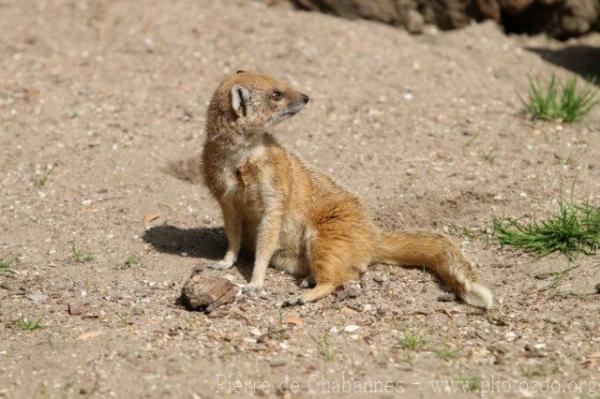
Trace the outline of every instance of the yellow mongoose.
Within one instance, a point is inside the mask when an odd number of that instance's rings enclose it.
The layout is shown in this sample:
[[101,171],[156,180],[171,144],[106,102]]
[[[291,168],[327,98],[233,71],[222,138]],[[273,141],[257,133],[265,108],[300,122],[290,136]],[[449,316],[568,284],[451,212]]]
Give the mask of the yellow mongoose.
[[229,268],[236,262],[241,246],[256,254],[251,281],[243,289],[252,295],[262,290],[268,265],[299,275],[307,276],[302,286],[317,285],[298,296],[286,300],[283,305],[295,305],[317,300],[333,292],[346,281],[358,278],[371,263],[378,262],[426,267],[454,289],[465,302],[483,308],[490,308],[493,302],[492,292],[476,281],[473,269],[457,247],[444,235],[432,233],[381,232],[374,224],[360,200],[337,185],[325,175],[307,168],[299,158],[285,150],[270,134],[271,127],[300,112],[310,99],[286,84],[264,75],[240,71],[225,80],[217,89],[209,105],[206,126],[207,134],[203,155],[203,170],[206,184],[222,208],[228,248],[224,258],[212,266],[218,269]]

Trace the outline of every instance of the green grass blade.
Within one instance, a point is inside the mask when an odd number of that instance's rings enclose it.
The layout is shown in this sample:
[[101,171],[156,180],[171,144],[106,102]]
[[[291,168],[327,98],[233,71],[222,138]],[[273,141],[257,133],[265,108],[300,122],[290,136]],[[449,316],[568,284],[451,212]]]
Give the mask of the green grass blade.
[[542,220],[525,222],[518,220],[507,218],[502,219],[494,217],[492,221],[493,233],[502,246],[509,245],[542,256],[557,252],[565,255],[568,259],[572,259],[579,254],[592,254],[600,248],[600,209],[587,204],[579,205],[571,203],[559,202],[559,211]]
[[530,85],[528,101],[524,101],[524,113],[532,119],[547,120],[559,120],[568,123],[579,121],[592,110],[599,100],[598,95],[589,85],[580,90],[577,87],[577,81],[575,77],[568,80],[563,84],[553,73],[545,87],[537,80],[529,78]]

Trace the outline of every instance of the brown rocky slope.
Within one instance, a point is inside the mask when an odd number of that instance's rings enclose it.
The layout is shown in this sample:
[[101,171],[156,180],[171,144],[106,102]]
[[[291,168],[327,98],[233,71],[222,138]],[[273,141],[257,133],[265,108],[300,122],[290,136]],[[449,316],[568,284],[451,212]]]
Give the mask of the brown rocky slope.
[[505,30],[509,32],[538,33],[544,32],[560,39],[581,35],[600,28],[600,6],[597,0],[289,0],[297,7],[308,10],[316,10],[333,14],[347,18],[363,18],[401,26],[414,33],[420,32],[426,23],[433,24],[444,30],[461,28],[473,21],[491,19],[504,26]]

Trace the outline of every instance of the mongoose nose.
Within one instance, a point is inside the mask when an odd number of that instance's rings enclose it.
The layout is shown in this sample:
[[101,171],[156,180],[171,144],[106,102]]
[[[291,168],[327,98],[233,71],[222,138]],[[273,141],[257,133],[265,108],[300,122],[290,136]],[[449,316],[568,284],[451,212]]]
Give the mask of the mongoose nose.
[[301,97],[303,101],[305,104],[309,102],[309,97],[306,95],[302,93],[301,92]]

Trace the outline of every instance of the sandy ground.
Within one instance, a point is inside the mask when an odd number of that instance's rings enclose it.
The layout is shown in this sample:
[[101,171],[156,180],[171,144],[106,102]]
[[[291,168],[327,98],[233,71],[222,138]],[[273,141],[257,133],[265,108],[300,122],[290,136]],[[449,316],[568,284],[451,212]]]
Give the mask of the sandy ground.
[[[518,114],[528,86],[527,76],[570,76],[567,70],[546,60],[575,49],[598,49],[600,35],[565,43],[551,42],[542,37],[506,37],[492,24],[475,25],[461,31],[413,36],[387,26],[265,6],[251,1],[91,1],[1,0],[0,7],[0,259],[16,259],[9,272],[0,272],[0,396],[9,398],[114,397],[164,397],[203,398],[259,396],[308,397],[334,396],[373,397],[598,397],[600,393],[600,306],[593,287],[600,281],[600,256],[578,257],[572,264],[559,255],[540,259],[501,247],[489,236],[491,216],[538,216],[556,209],[560,196],[600,204],[600,106],[576,126],[529,122]],[[493,289],[499,305],[487,314],[455,301],[430,275],[419,270],[375,264],[356,287],[305,307],[280,310],[274,305],[299,289],[296,279],[270,269],[265,298],[248,299],[208,315],[184,310],[175,302],[193,267],[205,267],[223,255],[225,245],[219,208],[191,171],[204,139],[205,107],[220,78],[238,69],[259,70],[289,80],[313,99],[302,113],[277,129],[276,136],[309,164],[328,173],[366,200],[380,226],[397,229],[414,228],[449,232],[475,262],[484,283]],[[417,332],[426,342],[418,351],[403,347],[402,338],[406,330]],[[13,322],[25,318],[39,321],[45,327],[32,331],[20,330]],[[241,284],[250,271],[246,261],[228,273]],[[74,261],[73,249],[92,254],[94,259],[81,263]],[[578,266],[559,281],[550,273]],[[451,359],[441,359],[440,349],[450,347]],[[465,385],[442,382],[466,379],[478,381]],[[583,56],[578,65],[594,65]]]

